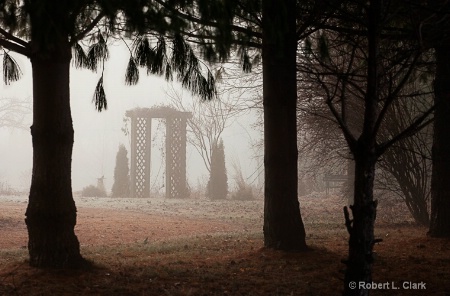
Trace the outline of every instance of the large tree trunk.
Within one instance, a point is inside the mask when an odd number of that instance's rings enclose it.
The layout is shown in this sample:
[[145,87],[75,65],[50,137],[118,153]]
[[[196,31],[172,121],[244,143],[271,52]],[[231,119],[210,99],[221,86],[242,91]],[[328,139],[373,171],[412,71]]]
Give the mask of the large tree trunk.
[[434,115],[434,134],[432,152],[432,164],[431,197],[431,214],[429,234],[435,237],[450,237],[450,184],[449,180],[450,174],[450,87],[450,46],[446,43],[435,47],[436,65],[436,73],[434,89],[435,95],[435,103],[436,107]]
[[296,110],[297,98],[296,71],[296,53],[297,47],[296,34],[296,1],[292,0],[275,1],[271,0],[263,0],[263,18],[264,22],[263,35],[263,101],[264,105],[265,185],[264,230],[264,242],[266,247],[284,250],[302,250],[306,249],[304,224],[301,217],[297,191],[298,185],[298,163]]
[[76,220],[76,209],[72,194],[71,179],[71,162],[74,134],[71,115],[69,86],[70,48],[68,42],[62,49],[51,56],[45,55],[37,55],[31,58],[33,85],[33,124],[31,129],[33,148],[33,168],[29,202],[26,212],[26,222],[29,238],[28,246],[31,266],[57,268],[76,267],[85,262],[80,255],[79,243],[74,231]]

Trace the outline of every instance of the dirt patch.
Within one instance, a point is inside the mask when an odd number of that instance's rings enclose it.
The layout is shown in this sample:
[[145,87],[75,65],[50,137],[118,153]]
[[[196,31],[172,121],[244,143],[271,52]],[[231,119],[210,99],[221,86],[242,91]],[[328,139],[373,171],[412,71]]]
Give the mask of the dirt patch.
[[[77,210],[77,224],[75,230],[80,242],[81,246],[89,246],[127,244],[145,241],[157,242],[163,240],[216,233],[244,232],[262,228],[262,217],[259,213],[262,201],[236,202],[227,201],[215,202],[201,200],[129,199],[97,198],[76,198]],[[3,211],[0,215],[0,249],[13,249],[19,247],[25,248],[27,241],[27,234],[24,216],[27,204],[27,197],[2,197],[0,201],[0,207]]]
[[169,239],[178,238],[187,238],[199,234],[222,233],[235,232],[243,230],[243,226],[239,224],[224,223],[224,222],[177,216],[164,215],[156,213],[139,212],[131,210],[101,209],[83,208],[78,208],[78,223],[76,227],[76,231],[82,246],[114,245],[138,243],[139,242],[156,242]]
[[[78,220],[76,231],[81,244],[83,256],[95,263],[95,269],[84,271],[49,271],[32,269],[27,265],[26,230],[23,218],[26,206],[26,198],[0,198],[0,295],[255,295],[336,295],[341,293],[344,265],[340,262],[347,257],[347,235],[343,223],[342,206],[346,203],[336,196],[311,195],[300,199],[309,244],[312,250],[304,253],[284,253],[263,248],[262,223],[263,200],[244,202],[212,202],[204,200],[133,200],[95,199],[77,198]],[[450,295],[450,240],[427,238],[425,228],[414,226],[408,212],[401,202],[380,203],[375,236],[384,240],[375,246],[377,256],[374,267],[373,282],[389,284],[390,289],[371,290],[371,295]],[[405,289],[424,282],[426,290]]]

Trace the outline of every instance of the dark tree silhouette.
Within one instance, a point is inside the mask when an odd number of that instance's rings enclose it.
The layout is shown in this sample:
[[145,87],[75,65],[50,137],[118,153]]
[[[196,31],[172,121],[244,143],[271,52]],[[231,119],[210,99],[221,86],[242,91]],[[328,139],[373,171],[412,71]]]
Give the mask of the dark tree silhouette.
[[449,122],[450,114],[450,48],[448,41],[444,44],[439,44],[435,46],[436,65],[436,74],[434,87],[436,111],[435,112],[434,130],[432,152],[432,169],[431,192],[431,212],[429,234],[435,237],[450,237],[450,183],[447,178],[450,173],[450,126]]
[[450,37],[448,33],[450,30],[450,2],[443,0],[435,0],[437,1],[425,2],[417,1],[420,5],[418,6],[419,16],[418,33],[421,38],[420,41],[426,46],[434,49],[436,65],[434,87],[434,102],[436,106],[434,128],[432,151],[431,206],[431,210],[429,234],[434,237],[450,237],[450,182],[447,181],[450,174],[450,126],[449,122],[450,112]]
[[265,174],[264,241],[266,247],[284,250],[306,250],[306,245],[304,224],[301,218],[298,197],[298,165],[296,107],[297,99],[296,62],[297,46],[296,1],[284,1],[262,0],[263,33],[262,42],[263,85],[264,124],[264,152]]

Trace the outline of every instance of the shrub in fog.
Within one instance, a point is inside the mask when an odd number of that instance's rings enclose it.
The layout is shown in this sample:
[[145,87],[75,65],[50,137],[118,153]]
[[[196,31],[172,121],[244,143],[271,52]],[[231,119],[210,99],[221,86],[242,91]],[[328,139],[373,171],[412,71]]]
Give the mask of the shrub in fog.
[[121,144],[117,153],[116,158],[116,164],[114,172],[114,182],[112,188],[112,197],[128,197],[130,194],[130,182],[129,169],[127,153],[125,146]]
[[207,189],[207,197],[213,200],[224,199],[226,198],[228,191],[227,175],[226,171],[225,160],[223,140],[219,140],[221,141],[214,143],[211,156],[211,165],[210,178],[208,182]]
[[235,182],[235,189],[231,195],[231,199],[234,200],[253,200],[254,198],[253,190],[252,186],[248,183],[244,177],[241,166],[239,162],[240,161],[233,161],[232,164],[234,171],[233,177],[232,177]]
[[242,184],[238,183],[237,186],[236,191],[232,194],[231,198],[234,200],[252,200],[254,199],[253,190],[251,186],[247,184],[243,183]]
[[85,197],[106,197],[107,195],[106,191],[101,189],[96,186],[92,185],[90,185],[88,186],[83,188],[82,192],[82,196]]

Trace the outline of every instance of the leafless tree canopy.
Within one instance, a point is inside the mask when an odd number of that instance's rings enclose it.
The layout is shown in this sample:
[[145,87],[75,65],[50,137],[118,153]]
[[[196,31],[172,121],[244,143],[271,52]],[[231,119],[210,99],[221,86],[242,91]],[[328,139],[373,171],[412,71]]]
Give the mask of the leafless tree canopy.
[[27,129],[29,128],[26,122],[26,118],[31,112],[31,101],[27,100],[12,98],[0,98],[0,127]]

